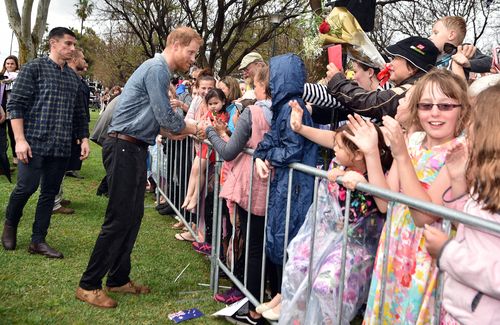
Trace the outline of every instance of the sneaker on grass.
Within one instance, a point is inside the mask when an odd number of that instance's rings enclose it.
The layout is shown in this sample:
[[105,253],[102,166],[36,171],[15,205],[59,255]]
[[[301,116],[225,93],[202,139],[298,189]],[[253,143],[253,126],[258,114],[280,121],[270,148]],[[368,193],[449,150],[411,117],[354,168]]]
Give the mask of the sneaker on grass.
[[233,324],[241,324],[246,325],[244,324],[257,325],[262,325],[267,324],[267,323],[263,317],[257,319],[250,316],[250,314],[246,314],[242,315],[235,314],[232,316],[227,316],[225,317],[227,321]]
[[214,298],[216,301],[224,303],[229,305],[239,301],[244,298],[244,296],[242,292],[237,288],[236,287],[232,287],[223,293],[219,293],[214,296]]
[[208,256],[211,255],[212,247],[211,245],[205,242],[202,243],[194,242],[192,244],[194,250],[197,252]]

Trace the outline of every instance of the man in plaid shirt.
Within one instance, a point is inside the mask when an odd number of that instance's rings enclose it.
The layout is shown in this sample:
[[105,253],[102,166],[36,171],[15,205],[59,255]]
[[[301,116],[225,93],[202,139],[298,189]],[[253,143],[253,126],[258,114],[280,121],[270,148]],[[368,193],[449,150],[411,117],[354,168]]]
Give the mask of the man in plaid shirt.
[[16,140],[16,152],[19,162],[17,183],[10,197],[6,212],[6,219],[2,236],[2,244],[6,250],[14,250],[16,246],[17,227],[22,215],[23,209],[28,200],[41,184],[40,194],[36,209],[31,240],[28,251],[33,254],[40,254],[50,258],[63,258],[63,254],[48,245],[45,240],[50,222],[55,195],[58,193],[71,151],[71,144],[73,133],[82,142],[81,159],[87,159],[89,152],[88,136],[89,136],[88,124],[79,89],[81,83],[79,77],[65,62],[70,59],[75,49],[76,39],[72,31],[63,27],[56,27],[49,32],[50,53],[48,57],[38,58],[26,64],[20,71],[7,106],[8,117],[11,121]]

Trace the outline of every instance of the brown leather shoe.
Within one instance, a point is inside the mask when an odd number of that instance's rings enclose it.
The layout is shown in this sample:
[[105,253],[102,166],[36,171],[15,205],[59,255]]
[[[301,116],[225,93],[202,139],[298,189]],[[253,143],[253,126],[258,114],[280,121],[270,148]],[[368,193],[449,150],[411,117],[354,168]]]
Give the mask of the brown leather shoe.
[[146,286],[137,284],[132,281],[131,281],[126,284],[122,286],[118,287],[107,287],[107,290],[110,292],[124,293],[139,294],[146,294],[150,293],[150,288]]
[[117,302],[107,295],[106,292],[101,289],[91,290],[85,290],[79,286],[76,291],[76,298],[80,300],[88,303],[94,306],[104,308],[114,308],[117,306]]
[[76,211],[74,209],[61,206],[61,207],[57,209],[52,211],[52,214],[72,214]]
[[63,254],[51,247],[46,243],[30,243],[29,247],[28,248],[28,252],[32,254],[38,254],[43,255],[49,258],[58,258],[62,259],[64,257]]
[[17,236],[17,227],[11,226],[5,223],[2,235],[2,244],[5,250],[15,250],[16,246]]
[[62,199],[60,203],[62,205],[60,206],[67,207],[72,203],[71,201],[66,199]]

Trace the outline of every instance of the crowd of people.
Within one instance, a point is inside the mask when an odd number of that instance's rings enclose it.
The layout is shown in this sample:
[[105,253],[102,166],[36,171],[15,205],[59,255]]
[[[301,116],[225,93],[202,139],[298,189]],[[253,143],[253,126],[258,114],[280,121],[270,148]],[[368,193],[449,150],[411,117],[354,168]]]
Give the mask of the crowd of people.
[[[278,55],[266,62],[258,52],[247,53],[239,65],[244,81],[228,76],[220,78],[207,69],[190,69],[191,81],[174,78],[173,72],[188,72],[203,41],[192,28],[180,27],[169,33],[164,51],[143,63],[131,76],[120,94],[110,101],[90,138],[102,146],[106,175],[97,192],[109,197],[102,228],[76,291],[76,298],[98,307],[111,308],[118,304],[106,292],[148,294],[151,288],[130,280],[131,255],[142,220],[146,185],[154,187],[147,174],[150,149],[155,145],[178,164],[193,150],[193,161],[186,162],[190,170],[185,180],[159,179],[183,193],[178,209],[199,215],[197,224],[181,220],[172,227],[181,230],[174,238],[189,243],[199,253],[211,255],[213,206],[209,194],[214,192],[213,182],[220,182],[223,202],[222,257],[254,297],[261,298],[261,282],[267,283],[268,301],[258,305],[250,303],[226,320],[236,324],[266,324],[266,319],[284,324],[334,324],[340,311],[336,309],[338,299],[343,299],[342,324],[347,324],[361,314],[365,324],[431,324],[497,324],[500,320],[496,310],[500,305],[499,259],[493,248],[500,246],[500,234],[490,234],[456,223],[450,236],[442,231],[442,218],[358,191],[355,186],[361,182],[462,211],[483,219],[500,222],[500,128],[500,75],[483,76],[469,86],[469,73],[490,73],[493,60],[470,45],[463,45],[467,27],[462,17],[448,16],[436,20],[429,38],[410,36],[385,48],[390,60],[383,71],[367,58],[350,57],[355,79],[349,80],[342,69],[329,62],[324,80],[308,84],[304,62],[295,54]],[[45,243],[55,198],[63,196],[61,184],[70,156],[83,161],[89,154],[88,106],[78,67],[72,69],[71,60],[77,62],[74,33],[61,27],[50,31],[50,56],[30,61],[18,72],[4,63],[5,73],[16,73],[15,87],[6,90],[10,100],[5,103],[16,143],[19,174],[7,208],[1,244],[8,250],[16,249],[17,227],[27,200],[42,182],[36,213],[29,252],[59,259],[64,255]],[[299,163],[315,168],[322,165],[319,147],[332,151],[327,179],[321,180],[317,191],[318,205],[313,207],[314,176],[295,170],[290,179],[288,164]],[[188,135],[200,140],[208,139],[223,161],[220,180],[212,180],[215,154],[203,142],[195,142],[193,148],[160,146],[163,142],[184,140]],[[228,305],[245,297],[236,284],[213,298]],[[441,319],[436,321],[437,272],[444,271]],[[346,208],[350,211],[347,253],[342,264],[343,219]],[[173,214],[170,204],[160,200],[156,209],[163,214]],[[343,296],[339,296],[341,266],[346,270]],[[379,84],[381,72],[387,74],[390,84]],[[312,264],[310,246],[311,236],[316,237]],[[254,149],[253,156],[243,152],[244,147]],[[270,182],[269,198],[266,203],[268,178]],[[265,262],[265,282],[260,276]],[[246,273],[245,266],[259,271]],[[101,285],[107,275],[105,291]],[[61,82],[68,86],[59,91]]]

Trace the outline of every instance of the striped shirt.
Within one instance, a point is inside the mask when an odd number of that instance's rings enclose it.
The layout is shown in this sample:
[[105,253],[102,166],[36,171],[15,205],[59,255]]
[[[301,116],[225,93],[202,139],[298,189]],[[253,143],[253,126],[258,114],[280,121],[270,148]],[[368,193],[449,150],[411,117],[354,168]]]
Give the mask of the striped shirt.
[[24,119],[24,134],[33,154],[42,156],[63,157],[69,157],[71,153],[71,143],[74,134],[77,139],[88,138],[89,134],[87,118],[79,90],[81,83],[80,79],[72,69],[65,64],[62,68],[48,57],[34,59],[22,67],[11,93],[7,106],[8,118],[13,119]]

